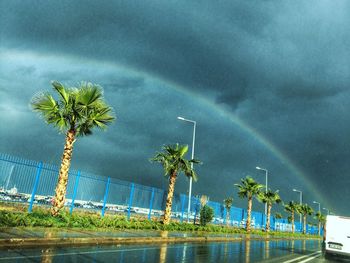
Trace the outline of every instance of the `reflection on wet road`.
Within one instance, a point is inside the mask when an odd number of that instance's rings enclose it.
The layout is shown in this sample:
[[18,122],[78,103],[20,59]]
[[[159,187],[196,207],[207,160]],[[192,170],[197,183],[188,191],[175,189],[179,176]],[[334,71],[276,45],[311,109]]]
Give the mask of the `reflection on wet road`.
[[163,244],[143,245],[94,246],[70,248],[66,247],[23,249],[4,250],[0,251],[0,262],[103,262],[119,262],[123,263],[132,262],[158,262],[162,263],[169,262],[228,262],[284,262],[288,263],[299,262],[330,262],[323,259],[321,251],[321,241],[317,240],[272,240],[268,241],[250,240],[245,240],[240,242],[206,243]]

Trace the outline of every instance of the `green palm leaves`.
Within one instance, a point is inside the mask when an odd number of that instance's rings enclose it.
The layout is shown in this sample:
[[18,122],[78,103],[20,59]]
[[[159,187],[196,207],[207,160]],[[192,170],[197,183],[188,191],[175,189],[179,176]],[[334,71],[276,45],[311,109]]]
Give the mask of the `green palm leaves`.
[[297,207],[298,209],[299,204],[295,203],[294,201],[290,201],[288,204],[284,205],[284,209],[288,212],[290,213],[294,213],[297,212]]
[[313,210],[308,204],[300,204],[302,205],[298,205],[297,208],[298,213],[302,214],[304,216],[308,215],[312,215],[314,211]]
[[238,187],[238,196],[241,198],[251,198],[254,196],[258,195],[260,192],[260,191],[264,186],[255,181],[252,177],[248,176],[246,178],[242,178],[241,180],[241,184],[236,184],[234,185]]
[[68,130],[74,130],[77,136],[90,135],[94,127],[105,129],[109,123],[115,120],[112,108],[105,103],[103,96],[102,88],[99,86],[94,84],[82,82],[78,88],[72,87],[64,87],[61,83],[54,81],[52,83],[53,89],[58,93],[58,98],[56,101],[53,96],[47,92],[41,93],[33,97],[31,103],[33,110],[39,113],[44,118],[46,122],[55,126],[62,132],[66,132]]
[[191,163],[197,164],[201,162],[197,160],[186,160],[184,157],[188,151],[188,145],[181,145],[177,144],[175,145],[167,145],[163,147],[163,152],[157,152],[155,156],[150,161],[161,163],[164,169],[164,176],[170,176],[173,172],[178,173],[183,172],[186,176],[191,177],[197,182],[197,175],[191,167]]
[[279,190],[278,190],[274,192],[273,191],[269,189],[268,191],[264,192],[260,192],[257,197],[260,202],[267,203],[269,205],[271,205],[275,203],[280,203],[282,201],[279,195]]
[[224,202],[225,208],[229,211],[231,209],[233,202],[233,198],[231,197],[229,197],[223,200]]

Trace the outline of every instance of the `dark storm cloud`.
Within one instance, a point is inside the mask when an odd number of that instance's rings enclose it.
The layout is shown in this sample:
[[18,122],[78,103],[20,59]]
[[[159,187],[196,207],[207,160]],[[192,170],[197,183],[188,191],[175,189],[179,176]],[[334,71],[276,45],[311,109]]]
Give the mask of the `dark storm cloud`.
[[[294,1],[290,3],[279,1],[151,1],[73,1],[0,1],[0,47],[5,50],[30,51],[53,57],[40,65],[23,61],[16,63],[10,58],[1,64],[1,111],[12,109],[11,114],[18,114],[19,108],[14,110],[9,100],[26,104],[35,90],[48,86],[49,80],[56,79],[74,85],[82,79],[101,84],[118,113],[118,134],[114,134],[107,140],[101,138],[90,142],[98,149],[103,149],[108,144],[112,145],[120,159],[118,166],[131,162],[136,155],[139,162],[171,137],[180,140],[192,131],[186,129],[178,137],[173,125],[165,122],[181,113],[190,115],[194,112],[183,110],[194,106],[191,100],[171,92],[160,84],[149,83],[146,76],[108,68],[109,61],[144,72],[174,83],[196,92],[237,115],[285,152],[309,176],[309,180],[323,190],[323,195],[331,195],[332,204],[337,205],[336,193],[339,186],[330,175],[337,174],[338,181],[347,181],[348,163],[340,161],[349,157],[348,135],[350,131],[350,125],[347,117],[349,112],[350,54],[350,17],[348,13],[350,5],[349,1]],[[252,161],[270,164],[272,173],[283,173],[279,163],[271,157],[259,156],[251,147],[257,147],[254,139],[244,137],[248,142],[238,141],[229,133],[222,134],[212,129],[213,123],[205,117],[204,110],[199,105],[195,117],[201,120],[203,129],[207,133],[198,136],[198,152],[205,152],[213,138],[224,138],[215,151],[211,151],[202,157],[212,170],[222,174],[225,184],[230,184],[230,170],[234,169],[239,177],[255,165]],[[112,170],[113,157],[100,157],[106,170]],[[130,167],[123,170],[125,178],[140,171],[140,167]],[[222,121],[214,126],[224,132],[224,127],[230,130]],[[223,166],[218,160],[229,163],[231,159],[238,161],[233,165]],[[142,162],[141,167],[150,173],[154,170]],[[90,64],[89,59],[107,62],[96,65]],[[53,60],[62,58],[72,59],[55,64]],[[232,143],[227,151],[227,140]],[[203,179],[207,184],[211,184],[211,180]],[[344,202],[339,208],[345,210]],[[3,135],[11,131],[4,129]],[[22,97],[17,96],[19,89]]]
[[[132,4],[115,4],[107,3],[103,5],[92,2],[83,5],[63,3],[52,5],[46,5],[39,1],[34,4],[22,3],[19,8],[14,2],[9,3],[8,11],[2,20],[2,33],[7,39],[5,44],[17,46],[21,42],[19,48],[31,47],[58,52],[62,51],[67,53],[84,55],[90,57],[101,57],[132,65],[162,76],[194,89],[213,89],[228,92],[233,89],[239,90],[249,76],[249,69],[241,55],[235,56],[236,51],[235,46],[239,47],[245,42],[241,39],[246,34],[245,29],[251,32],[255,25],[245,28],[253,16],[252,12],[238,15],[233,27],[230,23],[235,14],[239,13],[242,7],[236,10],[236,5],[229,7],[233,12],[230,19],[221,15],[222,10],[227,7],[216,8],[217,16],[210,15],[211,8],[206,8],[198,3],[182,7],[177,3],[165,3],[161,1],[153,4],[138,4],[136,9]],[[228,94],[238,102],[242,98],[234,94]],[[264,17],[259,25],[263,26]],[[223,95],[218,100],[223,101]],[[36,20],[32,19],[34,13]]]
[[[39,1],[17,4],[11,1],[4,7],[8,10],[2,19],[2,35],[6,37],[5,44],[23,48],[27,47],[71,54],[78,54],[90,57],[102,58],[125,63],[161,76],[202,92],[206,89],[218,91],[217,99],[218,103],[226,103],[236,108],[239,103],[270,86],[278,88],[278,93],[285,97],[316,97],[320,91],[314,91],[319,84],[330,78],[327,74],[336,56],[349,55],[344,44],[350,41],[347,31],[348,27],[332,29],[315,14],[314,5],[299,2],[301,14],[294,14],[295,10],[284,4],[234,2],[223,2],[219,4],[193,2],[182,5],[178,2],[155,1],[152,5],[148,3],[108,2],[101,3],[91,2],[78,3],[64,2],[49,5]],[[333,18],[340,13],[334,6],[323,19],[336,25],[341,21],[345,26],[344,16]],[[342,44],[333,43],[337,36],[342,38]],[[327,34],[322,34],[327,28],[333,30]],[[324,91],[329,94],[333,88],[329,87]],[[331,86],[340,86],[332,80]],[[319,21],[318,29],[313,28]]]
[[113,81],[113,77],[111,80],[110,77],[108,82],[102,82],[101,84],[106,92],[107,91],[113,91],[117,89],[135,89],[141,87],[145,84],[144,80],[145,79],[140,77],[138,78],[130,78],[122,77]]

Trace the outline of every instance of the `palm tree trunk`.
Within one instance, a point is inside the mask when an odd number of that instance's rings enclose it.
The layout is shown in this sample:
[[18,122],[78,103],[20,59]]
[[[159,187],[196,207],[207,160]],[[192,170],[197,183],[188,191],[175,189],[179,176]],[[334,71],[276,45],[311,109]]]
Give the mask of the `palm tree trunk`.
[[321,223],[322,222],[318,221],[318,234],[320,237],[321,233]]
[[294,212],[291,213],[292,225],[292,231],[293,235],[295,231],[294,228],[295,226],[294,225],[295,223]]
[[226,208],[227,210],[226,219],[226,223],[228,227],[230,223],[230,209]]
[[306,215],[303,215],[303,234],[306,234]]
[[250,232],[251,226],[250,227],[251,222],[251,218],[252,204],[252,197],[248,197],[248,203],[247,214],[246,227],[246,231],[249,232]]
[[53,216],[57,216],[59,212],[59,211],[64,205],[67,186],[68,180],[68,174],[71,162],[72,155],[73,149],[73,145],[75,141],[75,130],[69,130],[66,135],[66,140],[62,157],[61,167],[60,168],[58,181],[55,192],[55,196],[53,200],[53,205],[51,209],[51,213]]
[[267,208],[267,212],[266,227],[266,232],[269,232],[270,230],[270,218],[272,205],[270,204],[268,204]]
[[166,206],[164,214],[163,224],[165,225],[169,224],[171,215],[172,202],[173,198],[175,183],[177,178],[176,171],[175,171],[170,175],[169,182],[168,193],[166,202]]

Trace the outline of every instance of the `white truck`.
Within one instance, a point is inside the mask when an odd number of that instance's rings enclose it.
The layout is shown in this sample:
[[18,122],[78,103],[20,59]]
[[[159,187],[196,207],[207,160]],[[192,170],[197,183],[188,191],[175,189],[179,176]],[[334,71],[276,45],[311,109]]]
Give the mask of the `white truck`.
[[350,257],[350,217],[346,217],[333,215],[328,215],[326,218],[326,222],[324,232],[324,254],[326,258],[328,258],[333,255],[347,256]]

